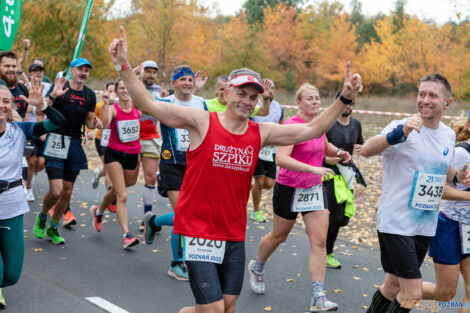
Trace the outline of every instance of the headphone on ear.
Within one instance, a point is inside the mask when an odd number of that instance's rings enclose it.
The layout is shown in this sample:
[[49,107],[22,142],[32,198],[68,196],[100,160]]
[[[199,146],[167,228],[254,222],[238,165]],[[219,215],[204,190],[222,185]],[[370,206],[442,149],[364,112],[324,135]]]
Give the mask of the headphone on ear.
[[449,101],[446,101],[445,107],[446,106],[447,108],[450,104]]

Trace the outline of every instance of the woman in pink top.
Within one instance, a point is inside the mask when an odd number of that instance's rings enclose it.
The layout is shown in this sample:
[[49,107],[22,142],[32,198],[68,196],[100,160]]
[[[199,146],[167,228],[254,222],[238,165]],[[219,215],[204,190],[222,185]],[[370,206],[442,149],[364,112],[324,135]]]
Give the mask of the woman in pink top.
[[[273,222],[273,230],[261,240],[258,250],[258,256],[256,260],[251,260],[248,266],[250,275],[250,287],[256,293],[263,294],[265,290],[264,277],[264,266],[267,260],[280,244],[286,240],[296,220],[298,213],[303,215],[307,235],[311,244],[308,266],[312,282],[312,290],[313,294],[310,307],[310,312],[332,311],[338,308],[337,304],[328,300],[323,291],[323,287],[326,265],[326,239],[329,221],[329,212],[327,208],[327,198],[322,186],[322,177],[327,178],[335,173],[330,169],[322,167],[323,156],[338,156],[349,163],[351,157],[348,152],[340,150],[327,141],[325,134],[320,138],[310,140],[296,145],[277,147],[276,162],[280,169],[274,189],[273,198],[274,215]],[[296,102],[300,111],[294,116],[283,124],[305,123],[309,122],[318,114],[321,104],[318,90],[311,84],[303,84],[296,93]]]
[[93,226],[96,231],[101,232],[102,228],[102,216],[104,212],[113,201],[116,201],[116,207],[118,219],[120,225],[123,233],[123,247],[128,248],[138,244],[139,240],[129,232],[128,221],[128,217],[126,205],[127,198],[126,187],[132,186],[136,183],[138,174],[138,157],[141,150],[140,139],[140,114],[138,110],[134,108],[131,98],[122,80],[118,79],[115,84],[115,91],[119,101],[110,106],[109,103],[109,96],[106,91],[103,94],[103,101],[102,118],[103,128],[109,127],[111,131],[108,145],[104,155],[104,161],[106,170],[109,174],[112,186],[108,190],[103,199],[99,207],[95,205],[90,208],[91,213],[93,216]]

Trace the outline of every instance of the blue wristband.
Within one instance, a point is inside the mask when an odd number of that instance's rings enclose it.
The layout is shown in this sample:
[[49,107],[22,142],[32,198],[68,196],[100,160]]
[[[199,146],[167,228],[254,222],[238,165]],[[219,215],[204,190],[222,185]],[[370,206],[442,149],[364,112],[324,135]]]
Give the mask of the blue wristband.
[[387,141],[390,145],[394,145],[406,141],[407,138],[404,135],[403,129],[403,125],[399,125],[386,135],[386,139]]

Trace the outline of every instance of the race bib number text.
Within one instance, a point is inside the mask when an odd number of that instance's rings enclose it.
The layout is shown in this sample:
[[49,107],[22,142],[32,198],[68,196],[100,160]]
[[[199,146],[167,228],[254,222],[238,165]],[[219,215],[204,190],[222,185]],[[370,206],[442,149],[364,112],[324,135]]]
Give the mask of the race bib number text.
[[460,223],[460,230],[461,240],[462,254],[470,254],[470,225],[466,224]]
[[224,241],[206,239],[202,238],[186,237],[185,240],[185,261],[198,261],[214,263],[221,264],[223,261],[225,253],[225,248],[226,242]]
[[177,151],[184,152],[185,152],[188,150],[190,142],[189,132],[185,129],[176,129],[176,147]]
[[263,160],[264,161],[270,162],[274,162],[272,147],[265,147],[261,149],[259,155],[259,159]]
[[443,194],[444,188],[446,181],[446,175],[439,175],[417,172],[415,174],[414,181],[410,198],[408,206],[411,208],[423,210],[437,210],[439,207],[440,201]]
[[63,136],[64,138],[63,142],[62,140],[62,135],[53,133],[50,133],[47,138],[46,141],[46,145],[44,153],[44,155],[57,158],[66,159],[68,155],[68,151],[70,146],[70,140],[71,140],[69,136]]
[[117,122],[118,133],[119,135],[119,139],[124,143],[135,141],[139,139],[140,137],[140,127],[139,120],[123,120]]
[[101,146],[106,147],[108,146],[111,130],[109,129],[103,129],[101,133],[100,144]]
[[321,184],[308,188],[296,188],[295,191],[294,196],[292,200],[291,211],[294,212],[303,212],[320,210],[324,209],[324,200],[323,195],[322,184]]

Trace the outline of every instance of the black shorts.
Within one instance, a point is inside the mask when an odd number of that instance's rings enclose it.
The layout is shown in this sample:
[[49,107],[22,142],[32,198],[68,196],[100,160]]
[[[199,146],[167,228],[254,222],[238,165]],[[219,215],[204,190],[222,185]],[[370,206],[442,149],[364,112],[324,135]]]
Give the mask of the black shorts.
[[128,170],[135,170],[138,164],[139,156],[139,154],[131,154],[125,153],[106,147],[105,153],[104,156],[104,163],[106,164],[114,162],[116,162],[120,163],[123,169]]
[[245,242],[226,241],[225,254],[222,264],[198,261],[185,261],[188,270],[190,286],[197,304],[209,304],[223,299],[223,294],[230,295],[240,295],[243,283],[245,264]]
[[[291,210],[293,198],[294,198],[295,189],[296,188],[280,184],[277,181],[274,186],[273,195],[273,210],[275,214],[285,219],[290,220],[294,220],[297,218],[298,212],[292,212]],[[327,196],[325,192],[324,187],[323,189],[324,209],[328,210]],[[311,212],[316,212],[314,211],[308,211],[304,212],[300,212],[304,215]]]
[[34,143],[34,148],[31,155],[33,155],[39,157],[43,157],[44,147],[45,149],[45,144],[43,141],[39,140],[35,140]]
[[63,169],[52,167],[46,167],[46,171],[49,180],[57,179],[61,179],[69,182],[74,183],[80,171],[79,170]]
[[158,189],[161,196],[167,197],[167,191],[171,190],[178,191],[182,188],[181,187],[185,173],[186,169],[186,165],[175,164],[171,164],[162,162],[161,161],[159,165],[160,177],[160,181]]
[[253,175],[254,177],[263,176],[269,177],[273,179],[276,179],[276,163],[274,162],[265,161],[258,158],[258,162]]
[[104,156],[105,152],[107,147],[106,146],[102,146],[100,143],[100,139],[96,139],[95,137],[94,144],[95,142],[95,147],[97,152],[100,157],[103,156]]
[[378,231],[378,236],[381,254],[381,261],[384,271],[386,272],[402,278],[413,279],[421,278],[420,267],[422,264],[426,255],[432,237],[422,236],[407,236],[394,234],[382,233]]

